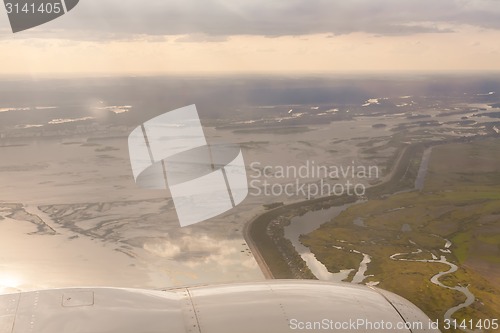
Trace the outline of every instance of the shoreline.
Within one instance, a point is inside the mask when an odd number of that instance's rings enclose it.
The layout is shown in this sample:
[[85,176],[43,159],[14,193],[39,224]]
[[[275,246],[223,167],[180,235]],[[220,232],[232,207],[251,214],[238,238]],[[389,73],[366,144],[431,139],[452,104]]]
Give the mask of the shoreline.
[[[266,211],[256,216],[247,222],[243,229],[243,236],[262,272],[266,279],[307,278],[316,279],[291,243],[284,236],[284,228],[292,217],[302,215],[309,211],[324,209],[334,206],[339,206],[350,202],[354,202],[359,198],[355,196],[337,196],[333,195],[284,205]],[[385,197],[403,191],[414,188],[418,171],[423,160],[425,151],[437,145],[456,143],[465,143],[490,138],[490,135],[466,138],[458,138],[454,140],[446,140],[442,142],[419,143],[403,146],[398,156],[394,157],[391,170],[383,178],[382,182],[366,189],[366,198]],[[412,163],[415,159],[418,155],[418,170],[411,170]],[[270,231],[271,225],[276,230]],[[304,272],[304,264],[308,272]],[[285,243],[288,241],[290,246]]]
[[[286,217],[298,215],[302,215],[311,209],[310,205],[315,205],[314,210],[327,208],[336,205],[336,200],[340,204],[346,203],[350,201],[355,201],[357,197],[335,197],[330,197],[318,198],[285,205],[274,208],[256,216],[246,223],[243,229],[243,236],[262,272],[266,279],[279,279],[297,277],[292,271],[302,271],[300,278],[304,278],[315,279],[314,275],[310,272],[305,263],[295,249],[290,241],[284,237],[284,226],[287,221]],[[274,233],[271,236],[268,232],[270,224],[276,221],[275,229],[281,231],[279,236]],[[294,259],[302,263],[304,267],[292,267],[285,257],[290,260]]]
[[[284,264],[290,267],[290,263],[284,263],[283,250],[276,242],[281,240],[284,241],[284,235],[273,240],[273,235],[269,235],[268,231],[270,224],[280,218],[299,216],[309,211],[324,209],[334,206],[339,206],[348,203],[357,201],[358,196],[336,196],[331,196],[302,201],[281,206],[269,210],[256,216],[246,223],[243,230],[243,236],[260,268],[263,274],[266,279],[285,278],[297,278],[291,273],[293,267],[284,268]],[[400,175],[404,169],[402,176],[404,177],[411,161],[409,154],[422,145],[416,144],[407,146],[402,148],[400,153],[395,158],[391,169],[388,174],[384,177],[384,181],[367,189],[371,197],[377,192],[376,190],[394,182]],[[406,156],[407,164],[406,168],[401,168],[402,162]],[[264,250],[269,250],[271,243],[275,248],[272,254]],[[292,245],[293,256],[300,256]],[[280,226],[282,231],[285,224],[278,225],[278,229]]]

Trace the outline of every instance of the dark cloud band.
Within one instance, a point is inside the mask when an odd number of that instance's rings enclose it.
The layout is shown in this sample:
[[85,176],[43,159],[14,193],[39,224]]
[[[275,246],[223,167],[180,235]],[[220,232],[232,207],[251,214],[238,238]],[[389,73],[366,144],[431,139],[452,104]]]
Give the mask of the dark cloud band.
[[487,28],[500,29],[500,2],[496,0],[404,0],[359,0],[347,1],[325,0],[176,0],[167,1],[161,0],[138,1],[134,0],[86,0],[81,2],[70,18],[53,23],[50,28],[66,30],[67,37],[79,39],[88,37],[107,39],[111,36],[151,35],[203,34],[209,36],[258,35],[268,36],[301,35],[317,33],[342,34],[357,32],[364,32],[381,35],[406,35],[420,33],[450,32],[438,27],[440,23],[465,24]]

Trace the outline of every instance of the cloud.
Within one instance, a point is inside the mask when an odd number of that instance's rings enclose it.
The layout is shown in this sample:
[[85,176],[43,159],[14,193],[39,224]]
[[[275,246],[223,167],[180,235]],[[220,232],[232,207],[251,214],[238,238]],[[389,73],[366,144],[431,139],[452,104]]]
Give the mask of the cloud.
[[198,33],[193,33],[195,34],[189,34],[175,39],[175,42],[190,43],[211,42],[223,42],[227,40],[228,40],[227,36],[216,36]]
[[[184,35],[209,36],[256,35],[273,37],[278,36],[323,33],[336,35],[357,32],[364,32],[377,35],[406,35],[420,33],[448,32],[452,30],[417,24],[421,22],[428,22],[478,26],[491,29],[500,29],[500,3],[496,0],[357,0],[344,1],[324,0],[177,0],[150,0],[146,1],[132,0],[82,0],[77,8],[53,23],[42,26],[37,30],[60,34],[63,29],[67,38],[83,38],[82,31],[89,37],[109,40],[111,36],[118,38],[134,35]],[[221,39],[203,38],[208,41]]]
[[216,239],[207,235],[192,235],[188,232],[180,237],[173,237],[167,236],[162,239],[156,239],[147,241],[143,246],[145,250],[156,256],[166,258],[180,262],[191,268],[195,268],[204,265],[209,265],[220,266],[221,270],[228,269],[233,266],[242,266],[253,269],[256,268],[256,263],[252,256],[247,255],[241,251],[246,247],[243,247],[241,239]]

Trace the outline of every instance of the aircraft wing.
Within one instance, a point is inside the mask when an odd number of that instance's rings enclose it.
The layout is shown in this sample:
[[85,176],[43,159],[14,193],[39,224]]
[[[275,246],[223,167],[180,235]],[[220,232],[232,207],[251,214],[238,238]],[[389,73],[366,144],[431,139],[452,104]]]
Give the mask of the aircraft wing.
[[344,332],[440,332],[429,328],[430,319],[414,305],[395,294],[375,288],[344,283],[338,284],[307,280],[272,280],[263,282],[216,285],[171,289],[162,291],[110,288],[83,288],[57,289],[15,293],[0,296],[0,333],[182,333],[274,333],[304,331],[311,332],[337,331]]

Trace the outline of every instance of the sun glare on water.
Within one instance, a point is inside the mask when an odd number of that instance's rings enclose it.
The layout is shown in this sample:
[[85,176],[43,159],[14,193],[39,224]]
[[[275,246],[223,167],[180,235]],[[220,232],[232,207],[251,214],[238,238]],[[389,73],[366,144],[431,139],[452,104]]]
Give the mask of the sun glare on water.
[[13,290],[13,289],[17,289],[22,284],[22,280],[18,276],[9,274],[0,274],[0,293],[5,293],[14,291]]

